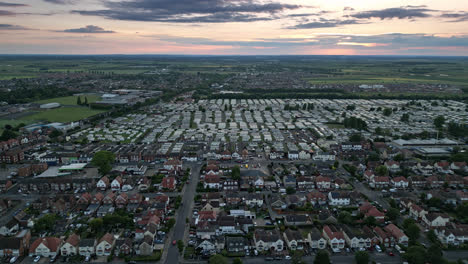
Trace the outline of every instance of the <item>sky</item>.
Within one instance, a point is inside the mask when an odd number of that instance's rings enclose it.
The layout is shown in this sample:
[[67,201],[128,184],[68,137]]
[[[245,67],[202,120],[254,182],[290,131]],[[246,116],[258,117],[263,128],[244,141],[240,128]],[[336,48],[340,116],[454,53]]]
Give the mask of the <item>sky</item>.
[[274,0],[44,0],[0,0],[0,54],[170,54],[205,55],[419,55],[442,56],[468,56],[468,0]]

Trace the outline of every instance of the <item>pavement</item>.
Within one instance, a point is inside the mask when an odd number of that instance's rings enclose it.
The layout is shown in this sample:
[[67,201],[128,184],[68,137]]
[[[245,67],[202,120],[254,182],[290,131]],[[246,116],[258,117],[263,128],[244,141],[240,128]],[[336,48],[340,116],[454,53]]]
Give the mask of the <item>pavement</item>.
[[196,189],[200,176],[201,165],[193,163],[191,163],[188,165],[191,169],[191,179],[189,184],[185,186],[185,191],[182,198],[182,204],[177,213],[177,217],[175,226],[173,227],[173,231],[172,236],[170,236],[168,249],[167,254],[163,254],[161,262],[163,263],[170,264],[180,263],[179,258],[182,256],[179,256],[179,251],[177,246],[172,245],[172,240],[181,240],[186,242],[184,238],[186,229],[189,225],[185,222],[187,217],[188,219],[192,211]]

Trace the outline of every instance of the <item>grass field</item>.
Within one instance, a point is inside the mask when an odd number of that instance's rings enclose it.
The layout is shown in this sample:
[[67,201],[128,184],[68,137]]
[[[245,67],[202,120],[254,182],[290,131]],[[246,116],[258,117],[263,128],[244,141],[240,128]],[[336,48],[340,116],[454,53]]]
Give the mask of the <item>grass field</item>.
[[[56,102],[61,104],[62,105],[77,105],[77,96],[70,96],[66,97],[61,97],[43,100],[37,101],[34,103],[43,104],[44,104]],[[96,95],[85,95],[87,96],[80,96],[83,103],[84,103],[84,99],[85,97],[88,99],[88,103],[93,103],[99,100],[100,100],[100,96]]]
[[64,123],[68,122],[77,121],[101,113],[106,112],[102,110],[98,110],[90,109],[86,107],[59,107],[61,108],[52,109],[38,112],[34,114],[22,118],[19,120],[32,121],[39,121],[60,122]]
[[22,123],[24,123],[26,125],[30,124],[32,122],[28,120],[14,120],[0,119],[0,135],[3,132],[5,125],[10,125],[14,127]]

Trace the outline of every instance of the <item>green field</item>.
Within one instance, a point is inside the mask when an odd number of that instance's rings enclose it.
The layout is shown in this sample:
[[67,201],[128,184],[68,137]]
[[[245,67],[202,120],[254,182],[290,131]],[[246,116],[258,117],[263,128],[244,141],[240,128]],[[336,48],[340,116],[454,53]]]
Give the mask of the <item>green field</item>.
[[3,132],[5,125],[12,125],[10,126],[14,127],[22,123],[24,123],[26,125],[30,124],[32,122],[28,120],[14,120],[0,119],[0,135]]
[[[77,100],[78,96],[70,96],[66,97],[61,97],[43,100],[33,102],[35,103],[42,104],[52,103],[54,102],[59,103],[62,105],[77,105]],[[96,95],[90,95],[92,94],[88,95],[84,95],[80,96],[83,103],[84,103],[84,100],[85,96],[88,100],[88,103],[93,103],[99,100],[100,100],[100,96]]]
[[60,122],[64,123],[68,122],[77,121],[98,114],[106,112],[102,110],[96,110],[85,107],[61,107],[59,108],[41,111],[28,116],[23,117],[19,120],[32,121],[39,121]]

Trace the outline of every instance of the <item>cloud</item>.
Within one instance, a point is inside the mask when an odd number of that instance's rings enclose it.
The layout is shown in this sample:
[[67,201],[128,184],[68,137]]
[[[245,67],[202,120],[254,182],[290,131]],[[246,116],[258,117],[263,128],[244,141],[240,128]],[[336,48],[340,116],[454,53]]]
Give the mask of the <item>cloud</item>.
[[445,13],[440,16],[442,18],[446,18],[453,19],[447,22],[463,22],[468,21],[468,12],[466,12],[460,11],[462,12]]
[[13,16],[17,14],[14,12],[4,10],[0,10],[0,16]]
[[0,30],[29,30],[31,29],[22,26],[9,24],[0,24]]
[[362,19],[379,18],[383,20],[386,19],[391,19],[396,18],[401,19],[424,18],[433,16],[428,13],[436,11],[436,10],[429,9],[424,6],[402,6],[404,7],[389,8],[378,10],[373,10],[360,12],[349,15],[355,18]]
[[181,23],[212,23],[241,22],[264,21],[278,19],[278,14],[286,10],[292,10],[301,8],[302,6],[298,5],[273,2],[267,2],[256,0],[203,0],[199,1],[187,0],[129,0],[120,2],[105,1],[104,6],[108,9],[98,10],[75,10],[71,12],[83,15],[100,16],[116,20],[147,21]]
[[14,3],[0,2],[0,7],[25,7],[30,5],[18,3]]
[[324,28],[331,28],[343,26],[348,25],[363,24],[364,22],[354,19],[341,20],[333,19],[326,19],[322,18],[320,19],[315,21],[303,23],[301,23],[287,28],[292,29],[305,29]]
[[351,7],[345,7],[344,6],[343,11],[354,11],[355,9]]
[[105,30],[102,28],[98,26],[90,25],[88,25],[85,27],[73,29],[67,29],[59,32],[74,33],[115,33],[115,31]]
[[43,0],[43,1],[54,4],[66,5],[67,4],[74,4],[75,2],[75,0]]

